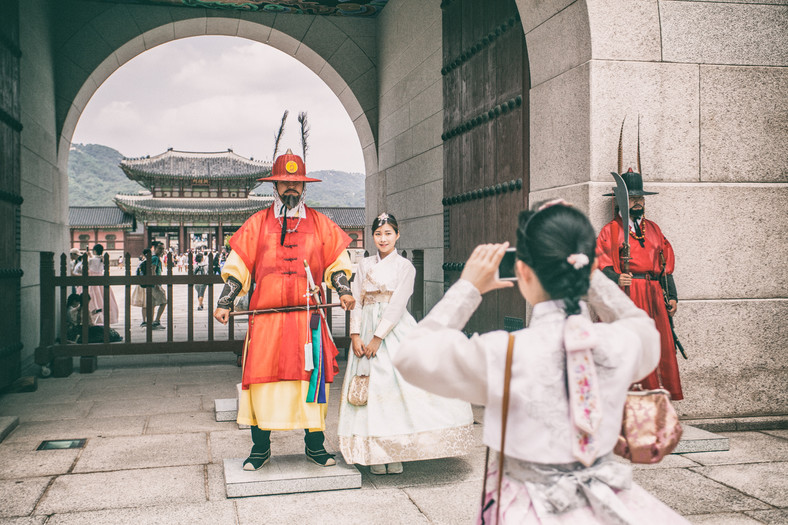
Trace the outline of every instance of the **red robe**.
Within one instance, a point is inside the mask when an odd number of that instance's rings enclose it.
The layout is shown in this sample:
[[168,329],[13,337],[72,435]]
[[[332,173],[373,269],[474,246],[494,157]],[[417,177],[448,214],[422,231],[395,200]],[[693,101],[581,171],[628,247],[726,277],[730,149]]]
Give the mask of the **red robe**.
[[[230,246],[240,256],[256,283],[250,302],[250,309],[262,309],[306,304],[307,281],[304,260],[307,259],[315,283],[322,283],[326,269],[333,264],[351,242],[350,237],[326,216],[308,207],[296,231],[286,234],[284,245],[280,245],[281,225],[270,207],[251,216],[231,238]],[[296,312],[263,314],[250,317],[248,346],[242,382],[244,388],[251,384],[298,380],[309,381],[311,372],[304,370],[304,346],[307,341],[307,312]],[[337,349],[328,337],[327,327],[322,322],[322,335],[325,382],[330,384],[338,370],[336,361]],[[288,227],[293,227],[298,219],[288,218]]]
[[[640,279],[632,279],[629,295],[634,303],[649,314],[654,320],[661,337],[661,357],[657,369],[640,382],[644,388],[653,389],[660,387],[659,376],[663,387],[669,391],[673,400],[683,399],[674,341],[660,283],[657,279],[661,272],[660,252],[664,253],[666,262],[665,273],[672,274],[675,262],[672,246],[664,236],[657,224],[644,218],[640,224],[645,237],[644,248],[632,234],[629,239],[631,252],[630,273],[649,273],[656,277],[652,280]],[[618,217],[602,228],[597,240],[596,250],[600,269],[612,266],[616,273],[622,273],[618,250],[623,243],[622,219]]]

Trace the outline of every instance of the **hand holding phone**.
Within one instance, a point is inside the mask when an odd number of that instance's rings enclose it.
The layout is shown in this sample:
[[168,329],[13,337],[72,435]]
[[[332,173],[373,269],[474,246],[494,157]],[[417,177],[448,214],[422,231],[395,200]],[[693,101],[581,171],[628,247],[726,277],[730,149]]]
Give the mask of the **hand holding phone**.
[[500,244],[484,244],[476,247],[467,261],[460,278],[470,282],[483,294],[491,290],[505,288],[513,286],[512,282],[508,281],[502,281],[497,278],[499,265],[509,245],[507,243]]
[[499,264],[496,276],[497,279],[503,281],[516,281],[517,279],[515,272],[516,248],[508,248],[504,254]]

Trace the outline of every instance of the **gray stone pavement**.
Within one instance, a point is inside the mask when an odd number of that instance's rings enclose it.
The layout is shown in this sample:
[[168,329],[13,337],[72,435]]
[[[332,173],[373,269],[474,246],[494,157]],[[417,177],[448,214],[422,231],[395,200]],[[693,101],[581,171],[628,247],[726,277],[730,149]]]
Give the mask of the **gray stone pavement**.
[[[223,465],[224,459],[245,457],[251,445],[249,430],[239,430],[235,423],[214,421],[214,400],[234,397],[239,374],[232,353],[134,357],[101,357],[96,372],[40,380],[37,392],[0,395],[0,422],[19,421],[0,444],[0,523],[18,524],[171,523],[197,524],[308,523],[435,523],[444,524],[473,523],[482,481],[484,450],[481,441],[483,409],[475,408],[477,447],[467,457],[408,463],[402,475],[374,476],[362,466],[362,489],[230,499],[226,498]],[[635,466],[635,480],[695,524],[788,524],[788,430],[721,433],[730,439],[730,451],[672,455],[656,466]],[[302,432],[281,432],[273,435],[273,455],[303,454]],[[331,387],[327,436],[330,447],[336,451],[339,381]],[[87,438],[84,449],[36,451],[42,440]]]

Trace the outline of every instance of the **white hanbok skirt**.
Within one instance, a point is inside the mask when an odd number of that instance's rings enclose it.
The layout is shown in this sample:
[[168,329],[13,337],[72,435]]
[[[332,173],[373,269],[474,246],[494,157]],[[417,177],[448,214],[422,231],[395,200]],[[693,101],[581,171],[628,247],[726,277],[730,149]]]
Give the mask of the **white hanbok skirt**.
[[[445,398],[425,391],[406,382],[392,364],[392,358],[405,334],[417,324],[407,311],[382,342],[375,357],[369,361],[369,393],[367,405],[359,407],[348,403],[347,396],[350,382],[363,358],[358,358],[350,351],[342,391],[338,431],[341,451],[347,463],[370,465],[458,456],[467,454],[475,444],[472,432],[473,418],[470,404],[461,400]],[[360,338],[365,342],[370,341],[387,303],[379,302],[363,306]]]

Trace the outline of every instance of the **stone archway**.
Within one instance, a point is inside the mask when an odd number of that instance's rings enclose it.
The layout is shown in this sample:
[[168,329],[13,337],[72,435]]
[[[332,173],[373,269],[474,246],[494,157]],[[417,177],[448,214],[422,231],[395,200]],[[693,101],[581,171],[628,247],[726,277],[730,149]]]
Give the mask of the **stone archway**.
[[[205,35],[235,36],[270,45],[288,54],[314,71],[337,96],[353,122],[363,151],[367,174],[377,170],[377,75],[374,22],[363,20],[329,20],[322,16],[214,11],[203,9],[116,5],[93,7],[90,13],[79,9],[67,13],[76,29],[69,33],[62,32],[57,35],[62,41],[55,42],[56,126],[58,141],[58,167],[62,174],[66,172],[70,143],[79,117],[93,94],[112,73],[135,56],[158,45],[181,38]],[[94,17],[96,10],[104,10]],[[75,9],[75,5],[62,8]]]

